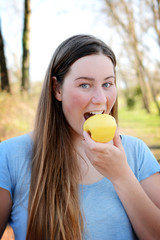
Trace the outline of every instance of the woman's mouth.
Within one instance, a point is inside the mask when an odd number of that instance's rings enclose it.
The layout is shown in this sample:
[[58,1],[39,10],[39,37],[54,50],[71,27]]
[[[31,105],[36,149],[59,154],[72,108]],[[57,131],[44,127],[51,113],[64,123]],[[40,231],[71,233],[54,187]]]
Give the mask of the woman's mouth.
[[84,115],[85,120],[86,120],[90,117],[94,115],[101,114],[102,114],[106,111],[103,110],[101,111],[96,111],[90,112],[86,112]]

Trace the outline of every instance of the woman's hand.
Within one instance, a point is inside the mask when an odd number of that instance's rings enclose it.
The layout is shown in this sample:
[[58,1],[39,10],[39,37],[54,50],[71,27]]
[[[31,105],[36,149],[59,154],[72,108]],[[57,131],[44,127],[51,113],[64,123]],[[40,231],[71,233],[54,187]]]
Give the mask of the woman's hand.
[[102,175],[106,177],[112,182],[119,180],[122,178],[126,177],[127,178],[131,170],[127,162],[127,161],[124,149],[122,145],[120,135],[119,137],[118,129],[117,129],[114,137],[113,142],[103,143],[96,142],[91,139],[90,135],[86,132],[84,132],[84,147],[86,155],[92,164]]

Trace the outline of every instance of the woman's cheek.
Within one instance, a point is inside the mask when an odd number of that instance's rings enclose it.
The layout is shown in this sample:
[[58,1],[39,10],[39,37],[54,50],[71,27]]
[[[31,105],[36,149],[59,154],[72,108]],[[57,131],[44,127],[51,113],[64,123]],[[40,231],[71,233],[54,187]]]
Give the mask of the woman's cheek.
[[65,104],[63,104],[65,109],[63,109],[69,112],[69,113],[73,113],[74,111],[78,112],[79,111],[83,111],[85,107],[86,107],[89,102],[89,99],[87,95],[85,94],[84,94],[74,91],[74,93],[70,93],[66,99],[65,97],[65,101],[62,102]]

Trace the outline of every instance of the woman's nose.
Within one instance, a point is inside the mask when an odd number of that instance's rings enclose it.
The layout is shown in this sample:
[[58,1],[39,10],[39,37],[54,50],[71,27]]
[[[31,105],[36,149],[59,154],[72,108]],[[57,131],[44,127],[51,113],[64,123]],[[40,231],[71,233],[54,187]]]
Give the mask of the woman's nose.
[[107,102],[107,98],[105,92],[104,94],[104,90],[100,89],[96,89],[98,90],[94,91],[92,98],[92,103],[95,104],[103,104]]

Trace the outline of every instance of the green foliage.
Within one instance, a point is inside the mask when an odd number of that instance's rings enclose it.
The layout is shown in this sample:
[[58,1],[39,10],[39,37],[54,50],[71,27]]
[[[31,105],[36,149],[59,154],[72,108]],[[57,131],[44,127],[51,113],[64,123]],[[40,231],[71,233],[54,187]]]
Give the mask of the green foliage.
[[128,109],[130,110],[134,108],[135,104],[135,102],[134,98],[132,98],[128,97],[126,100]]
[[134,96],[142,96],[142,92],[140,86],[138,85],[136,86],[135,87],[134,92]]
[[125,89],[123,92],[123,95],[125,99],[126,105],[128,110],[132,110],[136,107],[136,103],[139,101],[142,102],[142,94],[141,89],[139,85],[135,85],[137,86],[130,87],[129,89]]

